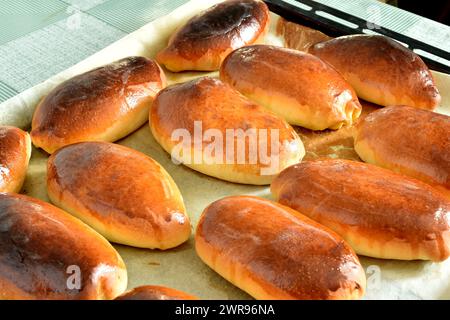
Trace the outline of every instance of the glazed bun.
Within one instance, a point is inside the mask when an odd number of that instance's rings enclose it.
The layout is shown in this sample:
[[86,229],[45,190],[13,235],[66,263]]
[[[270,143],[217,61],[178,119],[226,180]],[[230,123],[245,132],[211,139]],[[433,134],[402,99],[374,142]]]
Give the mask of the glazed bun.
[[189,20],[186,24],[173,34],[169,41],[168,47],[158,53],[156,59],[168,69],[175,72],[187,70],[212,71],[218,70],[224,58],[233,50],[246,45],[261,41],[269,26],[269,11],[264,1],[254,0],[228,0],[214,6]]
[[450,200],[423,182],[372,165],[354,161],[330,160],[310,161],[295,165],[283,171],[273,182],[271,188],[274,197],[282,204],[290,207],[333,230],[344,238],[358,254],[379,258],[390,259],[413,260],[417,259],[439,261],[445,260],[450,254]]
[[101,236],[82,222],[63,211],[45,202],[22,195],[5,193],[0,193],[0,274],[0,299],[112,299],[125,291],[127,284],[127,274],[125,266],[121,258],[114,248]]
[[0,192],[19,192],[21,189],[26,176],[29,160],[31,156],[31,142],[29,134],[16,127],[4,126],[0,126]]
[[170,288],[159,286],[154,286],[148,285],[139,287],[138,287],[126,292],[120,296],[115,299],[118,300],[199,300],[195,297],[180,291]]
[[190,225],[189,218],[186,213],[182,197],[175,183],[166,171],[153,159],[135,150],[115,144],[103,142],[85,142],[67,146],[59,150],[48,159],[47,180],[48,195],[53,203],[82,220],[111,241],[136,247],[166,249],[174,247],[186,241],[190,234]]
[[330,64],[339,71],[355,90],[359,97],[365,100],[382,106],[397,105],[406,105],[418,108],[432,110],[439,105],[441,98],[430,71],[420,57],[412,51],[388,37],[377,35],[351,35],[337,38],[316,44],[310,48],[309,52],[317,56]]
[[245,98],[229,86],[214,78],[204,77],[188,82],[171,86],[159,93],[151,109],[150,124],[153,135],[159,144],[171,155],[173,160],[183,163],[193,169],[214,177],[233,182],[260,185],[270,183],[274,176],[284,168],[301,160],[304,154],[304,148],[300,139],[292,127],[280,117]]
[[450,197],[450,117],[429,111],[403,106],[392,106],[371,113],[358,124],[354,133],[354,148],[362,160],[422,180],[443,191]]
[[37,107],[33,116],[31,136],[34,145],[41,148],[50,153],[68,144],[85,141],[106,141],[113,142],[129,134],[144,124],[148,119],[148,110],[157,92],[165,86],[165,77],[159,66],[152,60],[142,57],[129,57],[74,77],[64,82],[51,91],[41,102]]
[[291,124],[301,126],[313,130],[338,129],[344,125],[351,125],[359,116],[361,112],[361,106],[354,91],[338,72],[315,56],[295,50],[265,45],[253,45],[236,50],[226,58],[220,69],[220,78],[252,100],[281,116]]
[[265,199],[247,196],[233,196],[216,201],[205,209],[198,224],[195,239],[196,253],[211,268],[232,283],[257,299],[356,299],[363,295],[365,288],[365,273],[352,249],[334,232],[291,209]]

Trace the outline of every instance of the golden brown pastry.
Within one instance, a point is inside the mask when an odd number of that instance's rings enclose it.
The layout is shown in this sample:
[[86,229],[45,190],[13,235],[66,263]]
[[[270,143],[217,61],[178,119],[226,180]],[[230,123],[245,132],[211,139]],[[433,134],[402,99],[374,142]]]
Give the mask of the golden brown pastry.
[[18,128],[9,126],[0,126],[0,192],[18,192],[21,190],[26,174],[31,153],[31,141],[28,133]]
[[135,150],[115,144],[103,142],[85,142],[67,146],[59,150],[48,159],[47,178],[48,195],[52,202],[85,222],[111,241],[136,247],[166,249],[174,247],[186,241],[190,234],[190,223],[189,218],[186,214],[182,197],[175,183],[166,171],[153,159]]
[[148,286],[144,286],[138,287],[126,292],[120,296],[115,299],[117,300],[198,300],[198,298],[177,290],[170,288],[159,286],[146,285]]
[[354,251],[336,234],[327,228],[313,221],[294,210],[271,201],[251,196],[234,196],[224,198],[213,203],[204,210],[199,222],[195,238],[196,251],[202,260],[215,271],[229,281],[257,299],[359,299],[365,291],[365,274]]
[[445,192],[450,198],[450,117],[429,111],[403,106],[392,106],[369,114],[358,124],[354,133],[355,149],[363,161],[370,163],[420,179]]
[[0,299],[112,299],[125,291],[127,284],[127,274],[125,266],[121,258],[114,248],[101,236],[82,222],[63,211],[45,202],[22,195],[9,193],[0,193]]
[[115,141],[129,134],[144,124],[148,118],[148,109],[158,91],[165,86],[165,77],[159,66],[152,60],[142,57],[129,57],[74,77],[64,82],[51,91],[36,108],[32,122],[31,138],[34,145],[52,153],[61,147],[73,143],[85,141]]
[[409,260],[420,259],[424,260],[443,261],[450,255],[450,200],[425,183],[372,165],[355,161],[327,159],[327,160],[309,161],[292,166],[281,173],[273,182],[271,188],[274,197],[282,204],[293,208],[333,230],[344,238],[358,254],[379,258]]
[[360,98],[383,106],[396,105],[407,105],[419,108],[432,110],[439,105],[441,98],[430,71],[418,55],[390,38],[378,35],[349,35],[322,42],[311,47],[308,51],[335,67],[353,87]]
[[224,58],[233,50],[262,40],[269,26],[269,10],[263,1],[255,0],[228,0],[214,6],[189,20],[186,24],[173,34],[169,41],[168,47],[158,53],[156,59],[168,69],[175,72],[187,70],[213,71],[218,70]]
[[284,168],[301,160],[304,154],[303,144],[293,128],[281,118],[250,101],[227,85],[216,79],[205,77],[188,82],[171,86],[160,92],[151,108],[150,124],[153,135],[160,145],[171,154],[173,160],[181,162],[193,169],[214,177],[233,182],[259,185],[270,183],[274,176]]
[[220,68],[220,78],[249,98],[285,118],[289,123],[314,130],[338,129],[344,125],[351,125],[359,116],[361,112],[361,106],[355,93],[348,83],[330,66],[313,55],[290,49],[264,45],[253,45],[236,50],[227,57]]

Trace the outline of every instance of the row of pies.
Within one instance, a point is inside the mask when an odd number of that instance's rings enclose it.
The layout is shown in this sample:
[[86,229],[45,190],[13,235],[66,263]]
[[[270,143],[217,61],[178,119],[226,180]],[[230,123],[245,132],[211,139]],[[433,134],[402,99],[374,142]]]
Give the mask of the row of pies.
[[[450,255],[450,200],[442,192],[423,182],[373,165],[346,160],[329,159],[296,164],[282,171],[271,185],[272,193],[278,203],[257,197],[241,196],[228,197],[214,202],[204,210],[195,234],[195,247],[200,258],[221,275],[256,298],[263,299],[336,299],[361,297],[365,287],[365,274],[355,253],[379,258],[411,260],[416,259],[443,261]],[[123,261],[107,240],[137,247],[167,249],[186,241],[190,234],[190,225],[180,193],[170,177],[154,160],[132,149],[105,142],[83,142],[62,148],[49,158],[47,180],[48,193],[51,200],[58,208],[36,199],[13,193],[0,193],[0,214],[1,298],[113,298],[125,290],[127,277]],[[82,290],[67,288],[66,283],[67,266],[78,266],[83,277]]]
[[[167,87],[163,69],[155,61],[142,57],[130,57],[77,76],[59,85],[40,102],[33,117],[31,135],[14,127],[0,127],[0,204],[0,298],[35,298],[112,299],[123,293],[127,282],[126,268],[120,256],[108,241],[142,248],[171,249],[190,238],[191,225],[178,187],[162,166],[146,155],[126,147],[111,143],[127,135],[149,121],[153,137],[171,155],[177,146],[172,132],[181,129],[195,137],[195,121],[201,121],[204,130],[213,129],[224,134],[227,129],[278,129],[279,163],[274,173],[260,174],[268,164],[259,159],[254,164],[216,163],[205,157],[199,162],[185,164],[208,175],[233,182],[253,184],[270,184],[275,202],[256,197],[236,196],[217,200],[204,210],[195,232],[196,251],[203,261],[226,279],[258,299],[348,299],[361,297],[365,289],[365,275],[356,254],[389,259],[444,261],[450,254],[450,117],[431,112],[440,99],[431,74],[419,57],[394,41],[378,36],[355,36],[338,38],[314,45],[309,53],[254,43],[262,38],[269,22],[268,10],[263,2],[251,0],[229,0],[193,18],[173,35],[167,47],[157,57],[157,61],[172,71],[220,69],[220,79],[206,77]],[[361,114],[361,107],[357,96],[387,107],[374,112],[359,120],[355,128],[355,149],[366,163],[330,159],[301,163],[305,150],[292,124],[315,130],[332,129],[353,125]],[[31,152],[31,142],[51,154],[47,167],[47,192],[53,205],[20,194]],[[127,293],[119,298],[188,299],[194,297],[166,288],[146,286]],[[77,266],[83,276],[79,288],[67,286],[68,266]],[[181,153],[193,155],[200,144],[192,140]],[[234,136],[236,145],[243,137]],[[208,147],[203,140],[199,147]]]

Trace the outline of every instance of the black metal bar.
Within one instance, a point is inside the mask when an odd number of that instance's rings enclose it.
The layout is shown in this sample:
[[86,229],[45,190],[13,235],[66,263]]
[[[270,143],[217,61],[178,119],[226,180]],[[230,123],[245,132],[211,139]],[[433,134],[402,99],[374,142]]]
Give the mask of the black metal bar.
[[[264,0],[271,11],[290,21],[304,25],[315,29],[334,37],[345,35],[363,33],[363,29],[368,29],[366,20],[356,17],[344,12],[311,0],[295,0],[312,8],[312,10],[306,10],[280,0]],[[415,49],[419,49],[434,55],[450,61],[450,53],[443,50],[396,32],[380,26],[377,26],[376,32],[394,39],[408,45],[411,50]],[[437,61],[421,55],[422,59],[431,69],[450,74],[450,67]],[[335,21],[323,17],[316,14],[316,11],[322,11],[356,25],[355,29]]]

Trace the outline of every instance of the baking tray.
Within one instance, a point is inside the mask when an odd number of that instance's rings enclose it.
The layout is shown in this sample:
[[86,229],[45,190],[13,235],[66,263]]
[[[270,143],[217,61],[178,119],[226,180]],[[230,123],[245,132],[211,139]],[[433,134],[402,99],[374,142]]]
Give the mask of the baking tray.
[[[287,1],[277,0],[264,0],[271,11],[281,16],[290,21],[295,22],[322,32],[330,36],[335,37],[345,35],[366,33],[370,34],[374,33],[384,35],[396,40],[405,45],[411,50],[418,49],[443,59],[450,61],[450,53],[446,51],[402,34],[375,24],[332,7],[310,0],[303,0],[299,1],[291,0]],[[424,56],[419,53],[429,68],[438,71],[449,74],[450,72],[450,67],[430,58]],[[343,20],[352,25],[352,28],[349,25],[340,23],[339,20]],[[323,14],[337,19],[328,18]],[[372,26],[370,30],[368,26]],[[319,16],[318,12],[322,13]]]
[[[75,75],[126,56],[137,55],[152,57],[165,46],[169,37],[175,29],[194,15],[219,1],[192,0],[168,15],[152,22],[67,70],[5,102],[0,105],[0,123],[29,128],[33,111],[39,100],[58,84]],[[140,249],[119,245],[114,245],[122,256],[127,266],[129,278],[128,288],[149,284],[169,286],[198,296],[203,299],[247,299],[252,298],[222,278],[203,263],[197,256],[194,249],[193,235],[190,240],[177,248],[166,251]],[[450,298],[450,261],[439,263],[420,261],[401,261],[383,260],[359,257],[367,273],[368,284],[365,299],[393,299],[397,298],[412,299],[424,298],[429,299]],[[145,125],[118,143],[140,151],[150,156],[160,163],[171,175],[180,188],[194,230],[203,209],[212,202],[225,196],[242,194],[259,196],[270,199],[269,187],[243,185],[230,183],[206,176],[181,165],[175,165],[168,154],[159,146],[152,136],[148,125]],[[350,127],[335,131],[314,132],[296,127],[307,149],[306,160],[321,157],[359,159],[354,151]],[[33,153],[22,193],[48,201],[45,182],[47,154],[41,150],[33,148]],[[442,73],[434,73],[443,97],[443,107],[438,110],[443,113],[450,111],[450,77]],[[166,72],[169,83],[182,82],[200,76],[218,74],[214,73],[184,72],[180,74]],[[270,32],[265,41],[271,44],[283,44],[283,38],[276,35],[277,15],[273,14]],[[362,102],[366,113],[377,106]],[[273,0],[268,2],[272,10],[276,10]],[[287,8],[289,14],[295,15],[294,10]],[[289,18],[287,12],[277,11]]]

